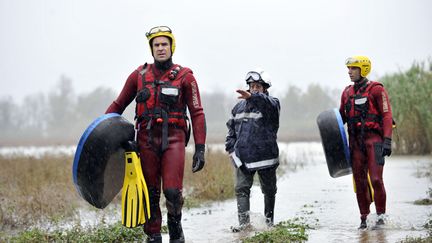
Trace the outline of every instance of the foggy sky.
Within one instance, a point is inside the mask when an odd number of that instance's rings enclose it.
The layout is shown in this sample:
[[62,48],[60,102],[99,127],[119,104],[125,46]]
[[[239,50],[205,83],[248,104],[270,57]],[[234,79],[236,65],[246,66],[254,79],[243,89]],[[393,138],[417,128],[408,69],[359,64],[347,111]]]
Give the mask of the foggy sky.
[[62,74],[71,79],[76,92],[88,92],[100,86],[109,87],[119,92],[129,74],[140,64],[153,61],[145,35],[150,28],[157,25],[167,25],[172,28],[177,42],[177,48],[173,58],[174,62],[192,68],[202,92],[222,91],[232,92],[239,87],[244,87],[244,77],[247,71],[259,66],[268,71],[272,77],[272,92],[280,92],[290,85],[306,88],[309,83],[320,83],[328,87],[341,89],[350,83],[344,61],[349,55],[368,55],[372,61],[372,79],[410,67],[414,60],[424,61],[432,56],[432,0],[367,0],[363,1],[345,0],[305,0],[299,1],[253,0],[185,1],[101,0],[38,0],[0,0],[0,97],[10,95],[15,100],[21,100],[25,95],[52,90]]

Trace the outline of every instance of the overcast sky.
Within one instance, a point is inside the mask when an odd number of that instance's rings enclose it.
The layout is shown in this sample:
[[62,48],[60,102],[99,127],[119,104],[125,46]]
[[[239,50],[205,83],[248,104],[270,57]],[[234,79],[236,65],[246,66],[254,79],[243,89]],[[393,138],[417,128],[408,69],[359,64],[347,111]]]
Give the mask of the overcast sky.
[[375,79],[388,73],[407,69],[415,61],[425,61],[432,56],[432,1],[428,0],[267,0],[227,0],[209,1],[175,0],[155,1],[133,0],[0,0],[0,97],[12,96],[15,101],[20,101],[25,95],[52,90],[62,75],[70,78],[77,93],[88,92],[100,86],[109,87],[119,92],[129,74],[140,64],[153,61],[145,35],[150,28],[157,25],[169,25],[172,29],[177,41],[177,48],[173,58],[174,62],[189,67],[193,70],[202,92],[222,91],[232,92],[239,87],[244,87],[244,77],[247,71],[259,66],[268,71],[272,77],[273,86],[270,91],[280,91],[292,84],[304,89],[311,83],[320,83],[328,87],[341,89],[350,83],[344,61],[350,55],[366,55],[371,58],[373,67],[370,78]]

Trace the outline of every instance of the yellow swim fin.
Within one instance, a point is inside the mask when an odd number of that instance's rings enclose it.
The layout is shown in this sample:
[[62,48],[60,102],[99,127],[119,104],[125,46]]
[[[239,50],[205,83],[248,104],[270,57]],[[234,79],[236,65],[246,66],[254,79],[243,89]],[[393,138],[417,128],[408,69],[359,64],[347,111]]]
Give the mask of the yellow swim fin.
[[131,152],[126,151],[125,154],[125,174],[122,192],[122,224],[126,227],[131,228],[136,227],[145,223],[150,217],[150,212],[149,197],[147,187],[142,173],[141,164],[140,160],[136,152],[133,151]]
[[141,221],[140,221],[143,225],[150,217],[150,206],[148,189],[142,172],[140,160],[135,152],[131,155],[135,158],[133,159],[139,161],[138,165],[139,167],[139,171],[142,173],[138,173],[139,179],[141,183],[143,194],[143,209],[141,212]]
[[[370,195],[371,201],[372,202],[374,202],[374,191],[371,181],[370,176],[368,171],[367,175],[368,185],[368,190]],[[356,184],[354,179],[354,175],[353,178],[353,187],[355,194],[356,192]]]

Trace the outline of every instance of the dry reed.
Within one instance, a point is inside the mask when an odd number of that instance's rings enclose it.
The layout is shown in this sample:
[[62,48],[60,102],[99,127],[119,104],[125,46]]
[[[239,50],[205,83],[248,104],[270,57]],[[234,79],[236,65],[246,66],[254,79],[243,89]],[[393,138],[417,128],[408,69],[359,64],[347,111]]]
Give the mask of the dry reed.
[[[84,200],[80,198],[73,185],[72,172],[72,156],[51,156],[45,155],[40,158],[32,157],[0,157],[1,168],[0,173],[0,230],[26,228],[30,226],[48,221],[56,222],[74,215],[78,207],[85,204]],[[223,200],[234,196],[234,180],[230,163],[227,155],[223,152],[209,150],[206,154],[206,165],[202,171],[192,174],[191,169],[191,154],[187,154],[185,169],[184,187],[186,199],[190,203],[185,206],[197,206],[204,201]],[[114,205],[120,203],[120,195],[113,200]]]

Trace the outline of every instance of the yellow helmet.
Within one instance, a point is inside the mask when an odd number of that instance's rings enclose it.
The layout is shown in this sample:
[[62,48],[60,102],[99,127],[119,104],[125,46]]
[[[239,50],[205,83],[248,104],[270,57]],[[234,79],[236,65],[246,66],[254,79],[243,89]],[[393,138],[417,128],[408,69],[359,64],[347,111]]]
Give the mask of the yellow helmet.
[[151,43],[153,38],[161,36],[169,37],[167,38],[171,39],[171,54],[173,54],[175,50],[176,44],[175,39],[170,28],[167,26],[158,26],[151,28],[149,32],[146,33],[146,36],[149,42],[150,48],[152,49]]
[[365,56],[353,56],[348,58],[347,58],[345,63],[347,67],[356,67],[360,68],[361,72],[360,75],[363,77],[365,77],[370,73],[371,69],[371,62],[369,58]]

